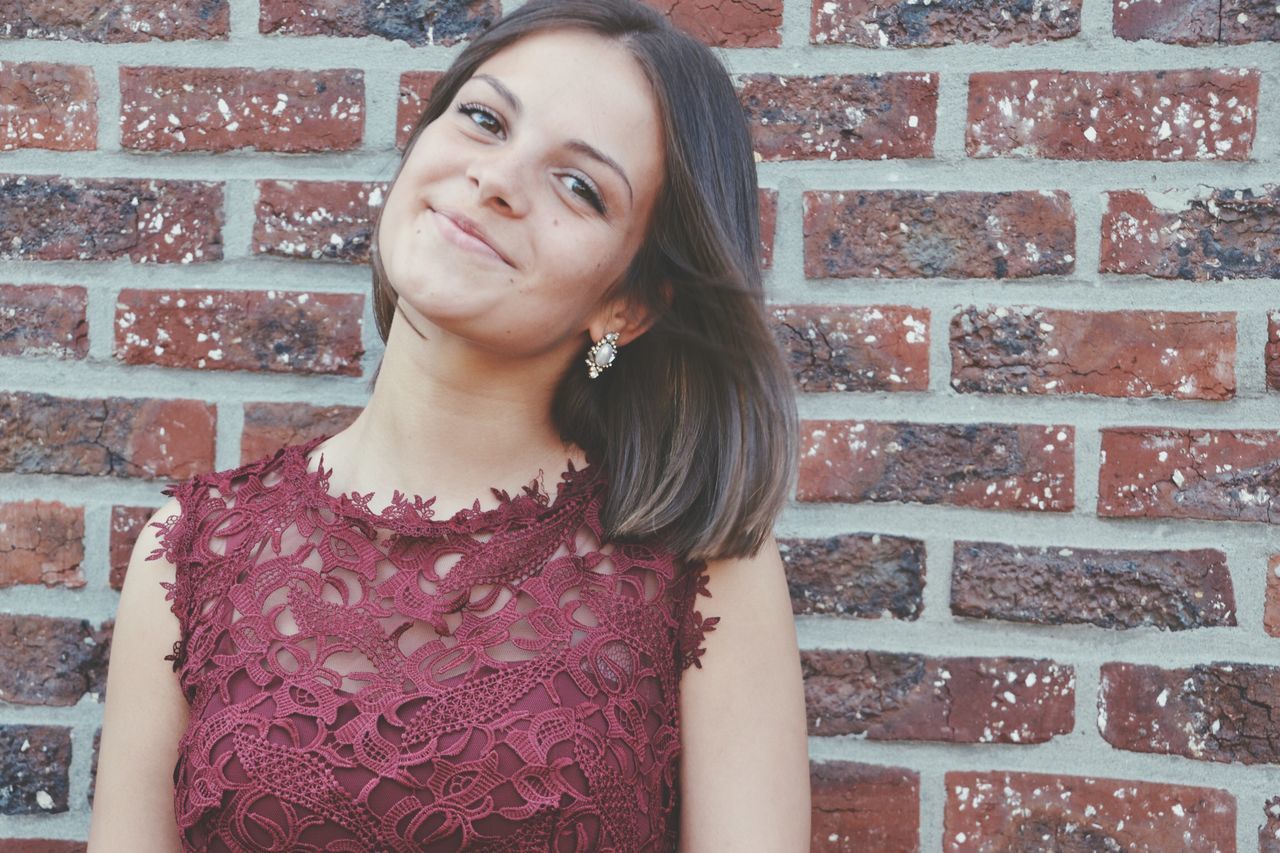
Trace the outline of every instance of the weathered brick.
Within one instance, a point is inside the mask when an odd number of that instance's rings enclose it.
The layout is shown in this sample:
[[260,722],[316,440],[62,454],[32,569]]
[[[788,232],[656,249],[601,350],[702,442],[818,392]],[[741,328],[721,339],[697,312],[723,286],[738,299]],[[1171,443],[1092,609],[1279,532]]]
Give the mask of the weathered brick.
[[1280,728],[1275,721],[1280,718],[1280,667],[1234,662],[1216,662],[1184,668],[1162,668],[1158,666],[1113,662],[1102,665],[1098,725],[1102,736],[1115,747],[1136,752],[1170,754],[1207,761],[1249,764],[1280,764]]
[[6,781],[0,788],[0,815],[50,814],[68,811],[69,771],[71,760],[71,729],[65,726],[9,724],[0,726],[0,777]]
[[1259,853],[1280,853],[1280,795],[1267,800],[1265,806],[1265,821],[1259,828]]
[[1160,396],[1178,399],[1225,400],[1235,397],[1236,315],[1232,312],[1082,311],[1024,306],[968,307],[951,317],[952,387],[963,393],[1090,394],[1123,398]]
[[137,263],[186,263],[222,260],[223,195],[221,183],[172,180],[145,180],[128,178],[78,179],[49,175],[0,174],[0,260],[111,260],[126,257]]
[[360,146],[364,128],[364,77],[360,69],[297,70],[242,67],[197,68],[158,66],[127,66],[120,69],[121,105],[121,143],[124,148],[143,151],[225,151],[244,148],[260,151],[298,153],[354,150]]
[[1224,553],[1214,549],[1184,550],[1132,550],[1020,546],[994,542],[955,541],[951,584],[951,608],[954,615],[1053,625],[1086,623],[1106,628],[1157,627],[1170,630],[1237,625],[1234,591]]
[[86,853],[87,846],[86,842],[53,839],[27,838],[15,839],[0,839],[0,853]]
[[768,269],[772,267],[772,257],[775,238],[777,213],[778,190],[769,188],[760,188],[758,192],[758,202],[760,210],[761,250],[761,269]]
[[781,45],[782,0],[661,0],[646,0],[646,4],[664,12],[675,25],[706,44],[716,47],[777,47]]
[[798,388],[803,391],[926,391],[928,386],[928,309],[899,306],[784,305],[771,308],[772,326],[778,343],[789,363]]
[[1235,851],[1236,798],[1224,789],[1134,780],[1002,771],[987,771],[951,771],[945,775],[946,798],[943,851],[1021,851],[1044,850],[1067,851]]
[[1207,195],[1148,195],[1138,191],[1108,191],[1108,206],[1102,222],[1102,237],[1099,270],[1105,273],[1143,274],[1159,278],[1201,281],[1248,278],[1280,277],[1280,184],[1265,184],[1257,194],[1251,189],[1210,189]]
[[88,355],[87,290],[81,286],[61,286],[30,284],[22,285],[0,284],[0,356],[18,356],[25,357],[48,356],[60,359],[83,359]]
[[925,575],[925,545],[921,540],[888,535],[851,533],[823,538],[782,538],[778,540],[786,571],[794,613],[916,620],[922,612]]
[[150,0],[130,3],[112,2],[105,3],[100,0],[62,0],[46,3],[0,0],[0,38],[38,38],[110,43],[187,40],[227,40],[230,29],[229,0]]
[[133,547],[146,522],[158,507],[123,506],[115,504],[111,511],[109,546],[110,570],[109,582],[112,588],[118,590],[122,589]]
[[84,558],[84,507],[67,506],[60,502],[34,501],[0,503],[0,587],[39,583],[49,587],[82,588],[87,583],[82,570]]
[[737,75],[739,97],[751,123],[754,147],[761,160],[835,160],[933,157],[939,74],[893,72],[884,74],[791,76],[764,73]]
[[1186,45],[1239,44],[1268,40],[1280,40],[1280,16],[1276,15],[1272,0],[1113,0],[1113,34],[1127,40],[1149,39],[1165,43]]
[[383,203],[390,184],[385,182],[325,181],[257,181],[258,194],[252,249],[257,254],[360,263],[368,263],[373,217]]
[[974,43],[990,47],[1002,47],[1014,44],[1031,44],[1074,37],[1080,33],[1081,0],[1057,0],[1042,4],[993,3],[977,6],[960,3],[919,4],[913,0],[896,0],[886,3],[855,0],[811,0],[810,41],[815,44],[853,44],[866,48],[931,47],[962,43]]
[[1267,568],[1265,585],[1264,628],[1266,633],[1272,636],[1280,637],[1280,553],[1271,555]]
[[876,278],[933,277],[963,278],[984,277],[1001,279],[1070,274],[1075,268],[1075,218],[1068,194],[1060,191],[1015,191],[990,193],[973,191],[860,190],[847,192],[813,191],[804,192],[804,273],[807,278],[864,276]]
[[0,702],[20,705],[73,706],[87,693],[96,693],[99,700],[105,688],[112,622],[107,623],[97,630],[86,620],[6,613],[0,613]]
[[35,148],[68,151],[95,150],[99,115],[97,109],[98,89],[90,66],[42,62],[0,62],[0,151],[22,148]]
[[156,478],[185,478],[213,468],[216,406],[199,401],[115,397],[97,398],[69,398],[34,392],[0,392],[0,470],[21,473]]
[[362,411],[362,407],[346,405],[316,406],[299,403],[250,402],[245,404],[243,419],[244,424],[241,440],[241,463],[247,463],[273,453],[285,445],[301,443],[322,434],[333,435],[348,427]]
[[444,74],[439,71],[414,70],[402,72],[399,81],[397,113],[396,149],[403,152],[407,146],[411,133],[423,114],[435,85]]
[[413,46],[433,45],[450,46],[471,38],[486,29],[502,15],[501,0],[430,0],[424,3],[352,3],[348,0],[263,0],[259,5],[259,33],[298,36],[379,37],[390,40],[402,40]]
[[[95,731],[93,743],[93,753],[90,774],[90,785],[87,797],[91,807],[93,803],[96,786],[96,776],[98,768],[98,761],[100,748],[101,730],[101,725]],[[0,853],[4,853],[1,849]]]
[[896,501],[990,509],[1009,509],[1065,512],[1074,508],[1074,426],[1062,425],[978,423],[961,424],[814,420],[801,423],[801,449],[797,501],[885,502]]
[[917,771],[901,767],[880,766],[841,760],[817,761],[810,760],[810,784],[812,811],[810,852],[815,853],[860,853],[864,851],[919,851],[920,776]]
[[360,375],[363,349],[361,331],[364,294],[269,291],[152,290],[126,288],[120,292],[116,306],[114,357],[127,363],[216,370],[254,370],[282,372]]
[[1264,350],[1267,389],[1274,391],[1280,391],[1280,311],[1275,311],[1268,314],[1267,340]]
[[1260,75],[1256,69],[1207,69],[1093,72],[1045,70],[982,72],[970,75],[966,153],[972,157],[1012,156],[1075,160],[1249,160],[1255,134]]
[[1104,517],[1185,518],[1280,523],[1280,430],[1131,427],[1102,429],[1097,514]]
[[928,657],[918,654],[875,651],[802,650],[801,659],[807,700],[809,732],[813,736],[855,734],[874,740],[927,740],[966,743],[1039,743],[1072,731],[1074,720],[1075,669],[1050,660],[1015,657]]

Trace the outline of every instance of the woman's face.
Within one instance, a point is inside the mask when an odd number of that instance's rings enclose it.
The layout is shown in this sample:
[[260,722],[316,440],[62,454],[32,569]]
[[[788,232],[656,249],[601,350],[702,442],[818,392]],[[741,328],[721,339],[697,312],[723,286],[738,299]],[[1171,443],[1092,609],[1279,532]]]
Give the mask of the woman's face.
[[[480,347],[514,356],[582,347],[584,332],[616,328],[611,307],[599,302],[605,289],[623,274],[643,240],[662,179],[662,139],[657,104],[643,72],[624,48],[593,34],[569,30],[532,34],[492,55],[459,90],[447,110],[420,132],[387,198],[379,224],[379,250],[386,275],[414,325],[430,335],[422,320]],[[504,258],[470,248],[440,210],[472,220]]]

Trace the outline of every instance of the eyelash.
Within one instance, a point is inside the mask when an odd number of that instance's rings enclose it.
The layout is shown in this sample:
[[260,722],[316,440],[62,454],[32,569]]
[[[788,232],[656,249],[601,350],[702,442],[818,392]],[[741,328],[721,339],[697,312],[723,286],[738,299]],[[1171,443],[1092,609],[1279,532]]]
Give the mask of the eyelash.
[[[583,176],[571,175],[589,189],[591,198],[586,201],[601,214],[606,214],[606,209],[601,196],[594,184]],[[462,103],[457,108],[458,112],[470,118],[473,112],[486,116],[501,127],[501,123],[494,113],[478,103]]]

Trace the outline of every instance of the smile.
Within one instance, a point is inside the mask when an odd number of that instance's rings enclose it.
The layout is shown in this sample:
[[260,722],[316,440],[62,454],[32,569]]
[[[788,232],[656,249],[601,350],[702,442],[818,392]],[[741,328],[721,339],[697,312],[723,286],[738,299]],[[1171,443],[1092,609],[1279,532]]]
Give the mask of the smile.
[[430,215],[443,237],[454,245],[471,253],[491,259],[505,266],[510,266],[498,253],[482,240],[464,231],[448,217],[431,208]]

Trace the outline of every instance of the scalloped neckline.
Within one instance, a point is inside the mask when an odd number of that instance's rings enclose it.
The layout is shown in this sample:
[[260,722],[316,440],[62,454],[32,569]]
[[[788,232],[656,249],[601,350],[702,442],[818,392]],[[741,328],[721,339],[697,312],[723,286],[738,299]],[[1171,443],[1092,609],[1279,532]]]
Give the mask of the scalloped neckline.
[[472,533],[492,528],[510,517],[532,520],[562,509],[569,497],[598,480],[603,466],[589,453],[585,467],[576,468],[572,459],[566,457],[567,467],[556,482],[556,494],[553,500],[544,484],[545,475],[542,471],[513,495],[502,489],[490,487],[488,491],[498,499],[498,506],[485,509],[479,508],[480,499],[476,497],[471,506],[463,506],[447,518],[434,518],[435,495],[425,498],[417,494],[409,495],[397,489],[393,491],[391,503],[379,510],[371,509],[369,505],[377,492],[361,494],[353,490],[334,495],[328,487],[333,468],[324,469],[324,453],[319,454],[315,470],[310,467],[310,452],[334,434],[320,434],[306,441],[292,445],[290,454],[300,479],[318,499],[339,514],[368,522],[377,527],[404,533],[418,534],[445,531]]

